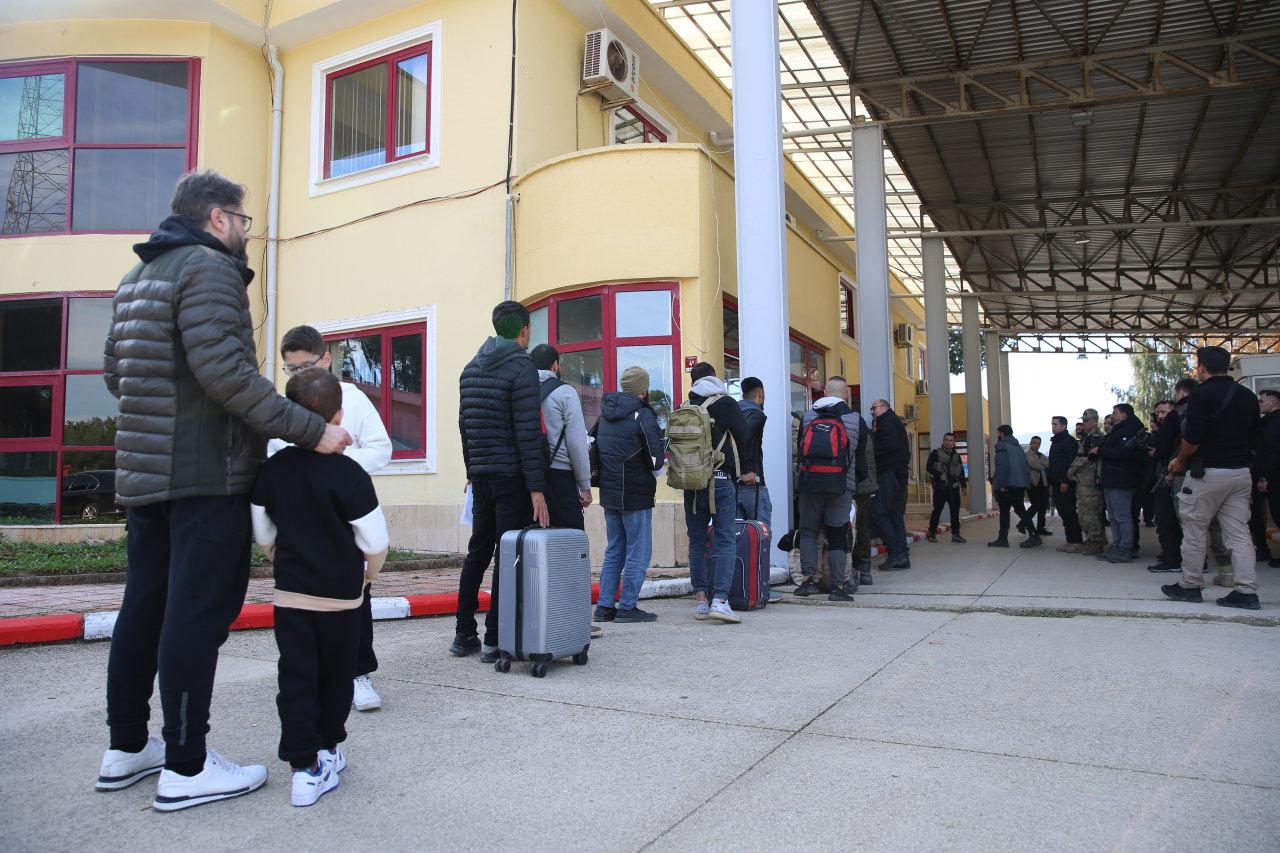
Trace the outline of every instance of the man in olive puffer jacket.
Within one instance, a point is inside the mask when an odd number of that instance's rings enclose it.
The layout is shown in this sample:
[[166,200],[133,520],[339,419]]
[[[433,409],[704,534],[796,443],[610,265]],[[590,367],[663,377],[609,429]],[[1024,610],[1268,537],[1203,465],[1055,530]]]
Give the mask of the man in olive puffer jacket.
[[[117,790],[160,770],[155,808],[173,810],[246,793],[265,782],[264,766],[238,767],[204,746],[218,651],[243,603],[251,564],[249,496],[269,438],[278,438],[322,452],[339,453],[351,441],[345,431],[286,399],[259,373],[247,287],[253,276],[244,259],[250,220],[243,212],[244,188],[215,173],[195,171],[179,180],[171,204],[173,212],[147,241],[133,247],[141,260],[120,282],[105,351],[105,382],[120,404],[116,445],[118,503],[127,507],[128,561],[125,594],[113,633],[108,666],[107,701],[111,740],[97,783],[99,790]],[[157,671],[164,718],[163,743],[148,734],[149,703]]]

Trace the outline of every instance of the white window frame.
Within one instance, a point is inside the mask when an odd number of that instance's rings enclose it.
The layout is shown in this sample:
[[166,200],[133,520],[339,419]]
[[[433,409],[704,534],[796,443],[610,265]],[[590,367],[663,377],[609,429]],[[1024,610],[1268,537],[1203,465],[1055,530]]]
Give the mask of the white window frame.
[[[861,316],[857,304],[858,291],[856,283],[842,273],[838,273],[837,277],[838,281],[837,293],[839,298],[842,294],[843,287],[848,287],[851,292],[852,300],[851,309],[854,314],[854,329],[856,337],[848,337],[842,323],[839,333],[845,343],[854,347],[860,349],[861,330],[860,325]],[[837,302],[837,319],[838,317],[839,302]]]
[[[440,165],[441,43],[442,21],[438,21],[364,45],[315,63],[312,68],[311,138],[309,196],[314,197],[353,188],[436,167]],[[335,177],[325,178],[325,133],[329,75],[351,66],[427,42],[431,42],[430,93],[428,150],[420,155]]]
[[916,351],[914,345],[908,345],[905,349],[905,373],[908,379],[915,380],[915,365]]
[[617,128],[620,122],[617,114],[619,109],[627,108],[641,115],[643,119],[653,124],[666,134],[668,143],[678,142],[675,127],[660,115],[657,111],[640,100],[637,99],[630,103],[611,108],[608,112],[606,145],[611,146],[622,144],[615,141]]
[[423,459],[394,459],[372,476],[415,474],[433,474],[438,472],[437,439],[438,420],[436,371],[437,363],[437,307],[433,304],[398,310],[311,323],[322,336],[348,332],[355,333],[365,329],[421,323],[425,325],[426,335],[425,347],[427,363],[423,376],[426,387],[424,420],[426,443]]

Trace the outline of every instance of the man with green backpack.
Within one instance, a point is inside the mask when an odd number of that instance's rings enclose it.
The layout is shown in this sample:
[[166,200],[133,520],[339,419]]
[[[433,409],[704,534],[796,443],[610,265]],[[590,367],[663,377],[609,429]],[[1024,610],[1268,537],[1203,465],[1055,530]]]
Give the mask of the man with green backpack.
[[[746,448],[749,438],[745,416],[709,363],[701,362],[690,370],[692,386],[687,402],[670,415],[667,427],[668,449],[668,486],[684,491],[685,516],[689,542],[689,561],[692,584],[698,599],[695,620],[715,619],[729,624],[741,621],[728,604],[728,591],[732,580],[737,548],[735,526],[738,482],[750,486],[757,481],[756,472],[741,472],[739,448]],[[714,577],[708,577],[706,542],[708,524],[712,529],[712,550],[716,557]]]

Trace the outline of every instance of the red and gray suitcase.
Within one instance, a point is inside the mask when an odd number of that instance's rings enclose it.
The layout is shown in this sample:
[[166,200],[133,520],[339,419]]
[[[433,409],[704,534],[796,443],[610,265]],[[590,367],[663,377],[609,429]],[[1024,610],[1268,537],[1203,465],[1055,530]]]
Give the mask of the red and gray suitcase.
[[533,677],[544,677],[550,660],[569,657],[578,665],[587,664],[592,618],[592,587],[588,538],[582,530],[537,527],[503,533],[500,544],[498,564],[499,618],[497,672],[508,672],[513,660],[531,661]]
[[[768,537],[762,522],[739,519],[735,521],[736,550],[734,571],[729,590],[728,603],[735,610],[753,610],[765,608],[769,601],[769,589]],[[713,579],[717,558],[712,551],[713,528],[709,526],[707,540],[707,577]]]

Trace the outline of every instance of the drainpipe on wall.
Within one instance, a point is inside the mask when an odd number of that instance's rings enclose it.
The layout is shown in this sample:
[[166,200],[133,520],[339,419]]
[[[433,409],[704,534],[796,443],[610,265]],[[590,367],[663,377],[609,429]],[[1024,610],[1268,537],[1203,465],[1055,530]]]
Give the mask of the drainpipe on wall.
[[272,76],[272,112],[268,195],[266,265],[266,313],[264,339],[266,376],[274,382],[276,361],[278,253],[279,199],[282,135],[283,68],[278,59],[278,47],[273,44],[266,44],[266,53]]

